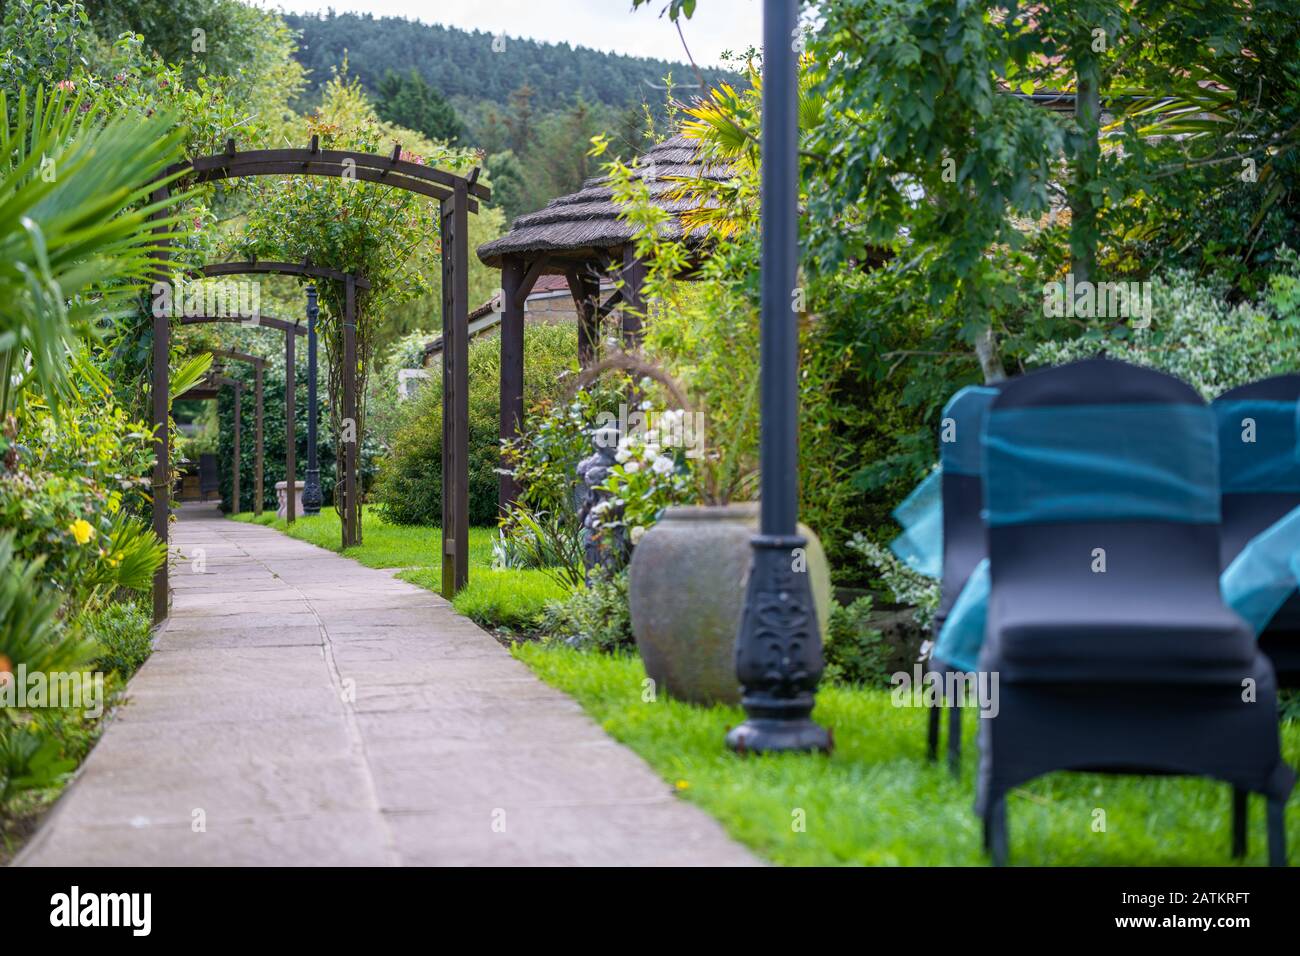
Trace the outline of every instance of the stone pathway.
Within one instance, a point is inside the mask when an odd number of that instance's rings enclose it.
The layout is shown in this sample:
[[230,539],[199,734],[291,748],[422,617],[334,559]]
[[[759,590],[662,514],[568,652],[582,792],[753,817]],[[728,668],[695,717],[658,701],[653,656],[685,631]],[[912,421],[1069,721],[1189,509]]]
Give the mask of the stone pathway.
[[636,755],[611,740],[571,699],[544,684],[486,633],[457,613],[440,596],[269,529],[222,519],[212,506],[187,506],[173,531],[173,544],[186,557],[173,568],[173,608],[156,651],[130,684],[129,696],[80,772],[17,862],[28,865],[716,865],[757,862],[707,815],[681,800]]

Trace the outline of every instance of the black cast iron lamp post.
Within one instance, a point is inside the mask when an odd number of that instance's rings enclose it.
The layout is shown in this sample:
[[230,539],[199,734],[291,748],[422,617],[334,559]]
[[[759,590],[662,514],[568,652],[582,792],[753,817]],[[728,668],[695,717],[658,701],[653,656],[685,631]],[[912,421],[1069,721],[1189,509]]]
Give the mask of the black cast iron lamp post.
[[305,515],[318,515],[323,501],[317,455],[317,341],[316,328],[318,313],[317,290],[314,285],[308,285],[306,290],[307,298],[306,312],[308,323],[308,419],[307,428],[308,442],[307,453],[308,457],[302,501]]
[[761,331],[760,350],[761,426],[760,454],[761,480],[760,533],[752,539],[753,555],[736,648],[736,666],[746,720],[727,734],[727,745],[738,752],[830,751],[830,733],[811,719],[816,687],[823,669],[820,635],[805,556],[806,539],[797,533],[797,319],[793,306],[797,268],[798,218],[797,12],[799,0],[764,0],[761,204]]

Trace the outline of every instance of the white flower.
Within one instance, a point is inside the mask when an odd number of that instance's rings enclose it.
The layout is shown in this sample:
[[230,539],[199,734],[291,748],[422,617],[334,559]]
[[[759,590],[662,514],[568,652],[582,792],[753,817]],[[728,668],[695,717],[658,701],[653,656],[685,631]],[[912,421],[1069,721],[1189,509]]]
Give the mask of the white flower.
[[627,462],[632,455],[626,447],[621,447],[616,453],[615,458],[616,462],[621,463]]
[[658,456],[653,462],[651,466],[653,472],[659,475],[666,475],[670,474],[674,471],[675,465],[673,459],[667,456]]
[[637,525],[630,529],[630,541],[633,546],[637,545],[647,530],[644,526]]
[[636,474],[640,469],[640,463],[633,459],[630,459],[624,463],[624,471],[628,474]]

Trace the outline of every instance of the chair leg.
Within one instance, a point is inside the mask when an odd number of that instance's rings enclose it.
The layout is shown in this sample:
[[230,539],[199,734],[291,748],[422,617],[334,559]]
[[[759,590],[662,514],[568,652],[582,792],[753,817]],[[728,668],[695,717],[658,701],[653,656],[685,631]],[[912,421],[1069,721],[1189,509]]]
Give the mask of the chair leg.
[[1006,866],[1008,859],[1008,841],[1006,811],[1006,799],[1004,794],[991,798],[986,811],[984,823],[984,831],[985,849],[990,855],[993,866]]
[[1287,863],[1287,852],[1285,818],[1285,800],[1271,796],[1267,803],[1267,825],[1268,833],[1269,865],[1275,867],[1285,867]]
[[1247,855],[1248,841],[1248,791],[1234,787],[1233,792],[1232,839],[1232,858],[1241,859]]
[[941,714],[941,708],[936,706],[928,708],[927,756],[928,761],[932,763],[936,761],[939,741],[939,730]]
[[961,771],[962,731],[962,709],[955,700],[950,703],[948,738],[948,765],[950,773],[955,777],[960,777]]

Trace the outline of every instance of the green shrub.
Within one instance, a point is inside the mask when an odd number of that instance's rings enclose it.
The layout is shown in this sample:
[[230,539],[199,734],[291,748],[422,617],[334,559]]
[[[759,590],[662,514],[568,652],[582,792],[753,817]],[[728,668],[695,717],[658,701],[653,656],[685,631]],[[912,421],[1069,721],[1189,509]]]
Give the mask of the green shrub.
[[152,653],[151,617],[143,604],[123,602],[110,604],[102,610],[83,615],[78,622],[87,637],[93,639],[101,649],[101,655],[93,665],[93,669],[116,673],[124,681],[129,680]]
[[890,652],[879,631],[869,626],[873,606],[871,597],[860,597],[847,606],[834,605],[830,615],[827,638],[823,651],[826,668],[822,680],[827,683],[872,686],[888,686],[890,677],[888,663]]
[[[442,393],[440,369],[434,368],[414,398],[405,403],[393,435],[393,447],[380,466],[372,498],[381,507],[385,520],[395,524],[441,526],[442,446]],[[469,350],[469,521],[471,525],[496,525],[498,513],[500,341],[497,335],[485,335],[471,342]],[[577,346],[576,329],[572,326],[531,325],[525,332],[525,398],[531,403],[560,394],[565,373],[576,369]]]
[[1271,277],[1268,292],[1256,301],[1231,302],[1228,288],[1220,281],[1199,279],[1188,272],[1175,270],[1151,279],[1152,313],[1149,328],[1135,328],[1122,324],[1099,328],[1065,342],[1043,342],[1027,359],[1030,365],[1055,365],[1095,356],[1104,356],[1161,370],[1180,378],[1197,389],[1207,401],[1234,387],[1294,369],[1300,338],[1300,300],[1295,293],[1300,282],[1300,256],[1284,247],[1277,257],[1283,267]]
[[542,629],[546,634],[571,646],[596,649],[608,652],[635,647],[628,604],[628,576],[626,570],[611,575],[598,567],[592,570],[590,584],[576,590],[565,600],[548,605],[543,616]]

